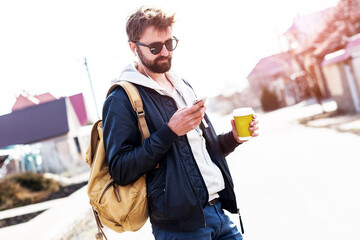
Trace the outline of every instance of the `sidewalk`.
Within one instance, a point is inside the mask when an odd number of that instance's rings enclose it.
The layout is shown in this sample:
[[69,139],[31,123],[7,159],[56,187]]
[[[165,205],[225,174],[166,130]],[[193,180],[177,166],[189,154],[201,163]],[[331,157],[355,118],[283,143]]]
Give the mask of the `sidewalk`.
[[[85,186],[68,197],[31,205],[3,211],[0,212],[0,219],[17,216],[46,209],[44,212],[27,222],[3,228],[0,228],[0,235],[2,240],[34,239],[41,240],[55,240],[60,239],[76,225],[80,224],[89,217],[91,213],[86,191],[87,191],[87,186]],[[67,179],[70,181],[79,182],[87,180],[89,173],[85,172],[72,179]]]
[[[324,112],[319,111],[321,108],[319,104],[313,104],[308,108],[316,106],[318,107],[318,111],[314,111],[313,114],[299,118],[298,121],[299,123],[309,127],[320,128],[329,128],[338,131],[338,132],[349,133],[360,135],[360,114],[341,114],[335,111],[337,110],[333,106],[329,108],[329,105],[333,105],[335,103],[331,101],[325,101],[323,104]],[[306,108],[308,107],[303,107]]]
[[[95,239],[95,234],[97,233],[97,229],[87,194],[87,187],[86,185],[69,196],[65,198],[58,199],[8,210],[0,211],[0,219],[18,216],[42,210],[47,210],[29,221],[24,223],[2,228],[0,228],[0,240],[18,240],[22,239],[33,240],[82,240]],[[138,240],[140,235],[144,239],[151,240],[153,237],[149,220],[142,229],[135,233],[131,232],[122,233],[121,235],[105,227],[104,231],[109,240],[119,238],[129,240]],[[67,179],[60,180],[69,183],[76,183],[84,181],[88,179],[89,173],[86,172],[75,177]]]

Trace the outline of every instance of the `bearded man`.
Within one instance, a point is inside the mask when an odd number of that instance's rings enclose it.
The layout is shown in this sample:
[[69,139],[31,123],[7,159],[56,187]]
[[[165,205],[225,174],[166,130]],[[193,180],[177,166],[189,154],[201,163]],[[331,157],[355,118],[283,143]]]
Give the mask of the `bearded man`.
[[[137,61],[124,69],[119,79],[133,83],[140,93],[144,106],[145,117],[151,136],[143,141],[138,126],[137,117],[125,92],[121,87],[116,88],[104,103],[103,114],[104,143],[106,151],[110,174],[119,185],[128,185],[146,173],[149,214],[155,239],[200,239],[242,239],[242,235],[222,209],[227,209],[231,213],[238,213],[238,209],[231,175],[225,157],[244,141],[239,140],[233,119],[229,125],[231,130],[227,133],[217,135],[206,113],[205,100],[198,101],[190,84],[171,71],[171,62],[173,53],[179,41],[173,34],[174,15],[169,15],[160,9],[142,7],[129,16],[126,27],[130,49],[137,56]],[[253,137],[257,136],[258,122],[255,115],[249,127]]]

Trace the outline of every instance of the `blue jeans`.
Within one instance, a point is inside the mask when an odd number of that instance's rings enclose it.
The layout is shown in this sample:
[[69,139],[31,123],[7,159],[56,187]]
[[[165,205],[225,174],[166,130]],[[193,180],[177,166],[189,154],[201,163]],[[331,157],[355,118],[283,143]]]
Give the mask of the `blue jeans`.
[[235,225],[224,212],[221,208],[221,203],[217,202],[214,206],[207,205],[204,209],[204,214],[206,222],[206,227],[194,231],[186,232],[171,232],[162,230],[152,226],[154,236],[156,240],[215,240],[242,240],[242,236]]

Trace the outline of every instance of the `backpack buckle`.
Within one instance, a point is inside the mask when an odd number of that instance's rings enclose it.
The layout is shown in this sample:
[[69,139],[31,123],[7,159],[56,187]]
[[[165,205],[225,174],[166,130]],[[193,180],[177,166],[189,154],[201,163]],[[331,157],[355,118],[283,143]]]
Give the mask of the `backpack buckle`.
[[145,114],[143,110],[139,111],[136,111],[137,115],[138,118],[146,116],[145,115]]

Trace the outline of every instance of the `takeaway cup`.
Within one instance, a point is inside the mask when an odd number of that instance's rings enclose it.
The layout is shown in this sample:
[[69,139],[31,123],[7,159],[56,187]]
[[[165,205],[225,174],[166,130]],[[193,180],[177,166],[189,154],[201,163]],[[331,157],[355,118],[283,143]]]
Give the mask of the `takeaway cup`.
[[236,127],[238,135],[240,140],[248,140],[252,138],[250,130],[249,131],[250,124],[253,119],[254,112],[252,108],[250,107],[246,107],[244,108],[240,108],[233,110],[233,115],[235,122]]

